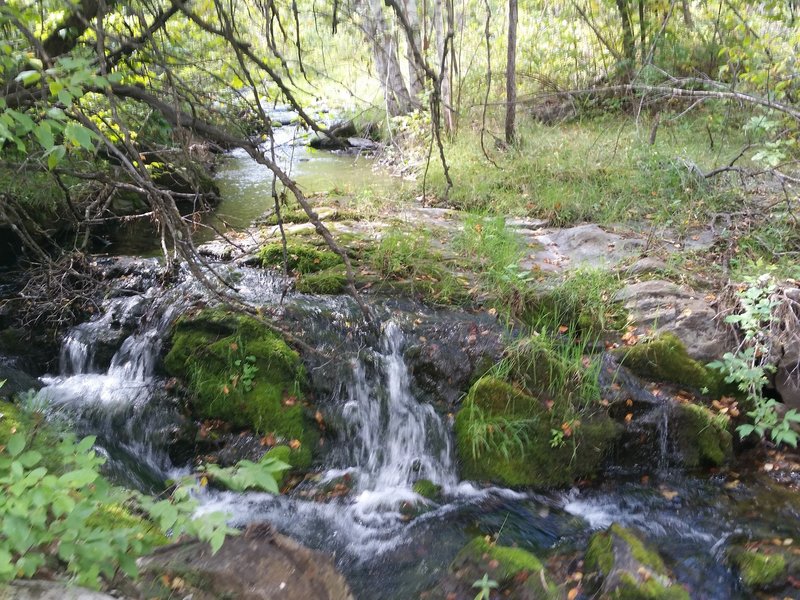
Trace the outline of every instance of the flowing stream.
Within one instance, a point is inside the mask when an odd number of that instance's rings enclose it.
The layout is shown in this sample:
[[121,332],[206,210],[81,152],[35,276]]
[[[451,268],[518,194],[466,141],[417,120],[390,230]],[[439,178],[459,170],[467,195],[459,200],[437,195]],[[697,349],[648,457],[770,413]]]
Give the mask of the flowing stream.
[[[798,537],[799,501],[763,479],[751,478],[732,488],[722,476],[690,477],[667,464],[668,411],[659,412],[661,455],[645,483],[636,475],[621,473],[594,488],[542,494],[481,487],[459,480],[450,417],[414,396],[411,376],[405,357],[405,335],[399,320],[385,317],[379,338],[368,345],[361,339],[349,354],[341,354],[341,378],[327,402],[342,417],[342,434],[315,478],[288,496],[206,490],[201,511],[224,510],[237,525],[265,519],[309,546],[331,552],[360,598],[412,599],[436,582],[460,548],[474,535],[500,535],[500,544],[516,544],[543,557],[555,550],[566,553],[582,548],[591,532],[617,522],[638,527],[659,549],[678,578],[696,598],[745,598],[734,575],[724,566],[725,545],[734,534]],[[68,420],[81,434],[97,434],[99,450],[107,455],[110,475],[117,481],[146,490],[157,490],[165,480],[186,469],[171,462],[168,446],[183,417],[166,392],[160,365],[163,343],[173,320],[200,295],[188,282],[167,291],[159,289],[108,299],[95,318],[72,329],[63,341],[59,373],[44,378],[38,401],[47,403],[50,413]],[[243,298],[265,304],[275,303],[282,286],[265,271],[241,267],[239,285]],[[350,305],[347,298],[296,297],[288,302],[323,315],[337,315],[336,322],[314,321],[321,340],[345,319],[339,311]],[[427,479],[443,488],[440,503],[419,497],[411,487],[419,479]],[[345,496],[314,499],[313,488],[322,489],[346,478],[353,490]],[[253,168],[243,161],[237,169]]]

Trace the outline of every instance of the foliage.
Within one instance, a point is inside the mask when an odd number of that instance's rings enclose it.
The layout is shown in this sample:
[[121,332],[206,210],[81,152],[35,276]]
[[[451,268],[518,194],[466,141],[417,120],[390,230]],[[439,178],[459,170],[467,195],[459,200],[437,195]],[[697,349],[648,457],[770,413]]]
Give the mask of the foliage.
[[266,453],[258,463],[247,460],[241,460],[235,466],[224,468],[214,464],[208,464],[204,466],[202,471],[204,475],[227,489],[238,492],[243,492],[249,489],[253,489],[279,495],[278,480],[282,478],[282,473],[291,467],[290,465]]
[[774,321],[774,312],[779,304],[774,296],[776,285],[771,275],[763,275],[755,279],[750,279],[746,288],[738,292],[739,312],[726,317],[726,322],[737,326],[744,336],[742,347],[735,353],[729,352],[724,354],[721,360],[710,363],[709,367],[724,373],[726,382],[735,384],[753,404],[753,410],[747,413],[753,422],[740,425],[737,430],[743,438],[755,433],[761,439],[768,433],[776,444],[787,444],[795,448],[800,437],[792,428],[792,423],[800,423],[800,413],[793,408],[780,417],[778,411],[778,401],[765,397],[763,391],[768,382],[767,373],[776,369],[769,363],[771,327]]
[[495,581],[489,578],[488,574],[486,574],[479,580],[475,581],[472,585],[473,588],[479,588],[479,591],[474,600],[489,600],[492,588],[493,589],[499,588],[499,584]]
[[3,525],[0,540],[0,580],[7,581],[19,577],[34,577],[40,570],[64,568],[81,586],[98,587],[102,578],[111,579],[119,570],[134,578],[137,573],[135,558],[152,549],[153,537],[145,535],[141,525],[121,526],[125,521],[117,521],[112,529],[95,525],[96,514],[120,506],[147,516],[157,527],[173,536],[192,535],[210,543],[213,552],[219,549],[226,536],[237,532],[225,525],[226,516],[217,512],[197,520],[192,518],[196,505],[187,487],[177,487],[168,499],[160,500],[111,485],[99,472],[104,460],[91,449],[96,439],[90,436],[78,442],[68,435],[57,445],[56,451],[60,460],[60,472],[44,467],[42,454],[31,447],[32,440],[20,431],[9,438],[0,456],[0,513]]

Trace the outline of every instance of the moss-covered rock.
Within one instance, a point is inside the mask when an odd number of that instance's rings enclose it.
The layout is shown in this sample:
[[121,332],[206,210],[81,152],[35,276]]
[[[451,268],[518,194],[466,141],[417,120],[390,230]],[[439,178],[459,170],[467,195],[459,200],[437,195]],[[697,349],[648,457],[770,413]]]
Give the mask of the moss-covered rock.
[[729,419],[723,415],[716,415],[706,408],[695,404],[679,404],[674,409],[675,413],[672,426],[677,449],[685,466],[692,468],[707,466],[720,466],[729,460],[732,455],[732,436],[728,429]]
[[782,553],[776,552],[769,554],[761,550],[736,547],[729,554],[730,561],[737,569],[743,585],[751,591],[766,591],[780,587],[785,584],[787,569],[787,562]]
[[163,362],[168,373],[185,381],[191,393],[191,406],[197,416],[204,419],[219,419],[241,429],[251,429],[259,433],[273,433],[279,440],[300,442],[300,449],[293,466],[307,466],[311,459],[311,450],[317,438],[314,428],[305,414],[302,402],[302,388],[307,377],[299,355],[280,337],[251,317],[236,315],[217,309],[205,309],[195,314],[182,317],[175,325],[170,349]]
[[[559,588],[548,580],[543,563],[534,554],[521,548],[498,545],[490,542],[484,537],[475,537],[460,551],[450,566],[450,576],[440,583],[440,591],[450,593],[456,592],[454,597],[464,597],[456,591],[471,592],[468,597],[473,597],[475,590],[473,583],[486,575],[491,580],[496,582],[498,591],[502,597],[547,599],[560,597]],[[447,593],[440,595],[433,594],[429,597],[446,597]]]
[[560,431],[561,423],[556,423],[545,405],[537,399],[501,380],[485,376],[473,385],[456,417],[455,426],[457,446],[464,478],[493,481],[502,485],[519,486],[551,486],[566,485],[578,478],[588,477],[597,473],[611,445],[619,432],[619,426],[602,414],[587,419],[581,424],[575,424],[572,436],[563,440],[563,444],[554,443],[553,430]]
[[707,389],[710,394],[717,394],[725,389],[724,381],[720,374],[707,368],[689,356],[685,347],[678,337],[671,333],[665,332],[650,340],[642,342],[634,346],[623,348],[617,351],[623,365],[638,375],[653,380],[675,383],[699,390]]
[[594,534],[591,539],[585,555],[584,564],[587,575],[587,588],[598,593],[600,597],[621,600],[689,600],[690,596],[686,590],[672,580],[662,559],[656,551],[648,548],[642,539],[632,531],[614,523],[607,531]]
[[307,294],[330,295],[343,294],[347,285],[347,277],[344,268],[340,266],[313,273],[307,273],[302,275],[297,281],[295,287],[298,292]]
[[[342,264],[342,259],[330,250],[321,250],[309,244],[288,243],[287,248],[287,266],[289,270],[301,274],[307,274],[322,271]],[[281,243],[272,243],[264,245],[258,253],[264,267],[282,267],[284,262],[283,247]]]
[[427,499],[436,501],[440,499],[442,494],[442,486],[434,483],[427,479],[420,479],[413,483],[412,489],[415,493]]

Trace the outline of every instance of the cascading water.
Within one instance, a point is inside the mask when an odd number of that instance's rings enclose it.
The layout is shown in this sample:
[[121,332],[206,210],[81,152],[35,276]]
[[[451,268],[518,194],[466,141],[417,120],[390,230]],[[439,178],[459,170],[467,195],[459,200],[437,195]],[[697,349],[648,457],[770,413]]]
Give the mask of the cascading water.
[[[60,357],[60,375],[41,378],[45,385],[38,394],[38,400],[48,406],[50,415],[67,418],[80,435],[93,434],[98,436],[99,449],[110,457],[108,468],[114,478],[124,483],[145,489],[158,489],[174,468],[164,450],[174,417],[156,400],[159,390],[154,374],[166,330],[182,308],[177,296],[169,295],[156,299],[151,295],[109,299],[97,318],[74,328],[65,338]],[[98,363],[98,347],[126,321],[139,323],[137,329],[124,340],[105,368]]]
[[[455,486],[457,480],[453,463],[451,442],[447,427],[432,405],[419,403],[411,394],[408,368],[402,354],[403,334],[396,322],[390,321],[385,325],[381,344],[382,352],[379,359],[384,385],[383,390],[367,383],[364,364],[356,360],[353,366],[353,378],[348,391],[348,399],[343,408],[343,416],[352,431],[351,452],[358,474],[359,490],[374,490],[392,491],[410,488],[415,480],[425,479],[447,487]],[[380,390],[384,392],[381,397],[375,397]]]

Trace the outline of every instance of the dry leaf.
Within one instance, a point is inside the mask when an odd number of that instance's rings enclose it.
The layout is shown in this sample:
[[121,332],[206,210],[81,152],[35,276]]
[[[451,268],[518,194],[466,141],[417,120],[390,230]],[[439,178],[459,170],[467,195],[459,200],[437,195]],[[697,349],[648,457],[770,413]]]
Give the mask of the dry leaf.
[[579,588],[576,587],[568,591],[567,598],[569,600],[573,600],[577,597],[579,592]]
[[289,447],[293,450],[297,450],[301,447],[301,443],[299,439],[294,439],[289,442]]

